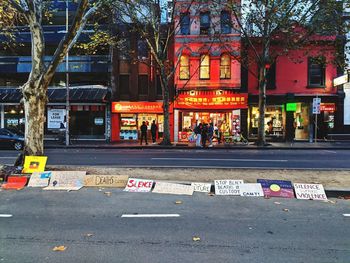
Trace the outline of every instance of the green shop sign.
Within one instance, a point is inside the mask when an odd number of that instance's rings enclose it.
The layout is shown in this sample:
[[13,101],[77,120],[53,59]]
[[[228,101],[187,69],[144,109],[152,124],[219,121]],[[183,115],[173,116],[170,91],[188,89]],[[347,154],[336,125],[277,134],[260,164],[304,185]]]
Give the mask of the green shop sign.
[[295,112],[297,109],[297,103],[287,103],[286,106],[286,111],[291,111]]

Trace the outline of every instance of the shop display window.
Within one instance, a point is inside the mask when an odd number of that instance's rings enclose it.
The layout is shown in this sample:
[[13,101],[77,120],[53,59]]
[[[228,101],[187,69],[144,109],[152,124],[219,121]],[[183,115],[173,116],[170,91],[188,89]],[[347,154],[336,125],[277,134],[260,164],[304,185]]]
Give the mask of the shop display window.
[[120,139],[123,140],[137,140],[138,138],[138,132],[137,119],[137,115],[135,114],[121,114],[120,129]]
[[[283,105],[268,105],[265,110],[265,114],[264,125],[265,135],[268,137],[277,138],[285,136],[285,132],[284,128],[285,124],[285,113]],[[258,132],[259,114],[259,107],[251,107],[250,116],[250,135],[256,136]]]
[[18,131],[24,133],[25,127],[25,119],[23,107],[19,105],[5,105],[4,108],[4,127],[8,129],[12,130],[16,132]]
[[303,103],[297,103],[297,107],[295,112],[294,115],[295,137],[296,140],[307,140],[309,137],[309,108],[310,110],[309,104]]

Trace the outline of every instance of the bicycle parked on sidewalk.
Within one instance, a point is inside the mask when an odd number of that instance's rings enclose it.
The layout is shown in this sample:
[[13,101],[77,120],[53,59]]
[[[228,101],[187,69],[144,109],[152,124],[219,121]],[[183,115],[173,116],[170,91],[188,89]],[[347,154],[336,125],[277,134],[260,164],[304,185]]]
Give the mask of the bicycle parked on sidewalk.
[[244,145],[248,145],[249,143],[249,142],[240,132],[239,135],[232,135],[228,133],[225,133],[223,134],[224,144],[230,144],[239,145],[237,144]]

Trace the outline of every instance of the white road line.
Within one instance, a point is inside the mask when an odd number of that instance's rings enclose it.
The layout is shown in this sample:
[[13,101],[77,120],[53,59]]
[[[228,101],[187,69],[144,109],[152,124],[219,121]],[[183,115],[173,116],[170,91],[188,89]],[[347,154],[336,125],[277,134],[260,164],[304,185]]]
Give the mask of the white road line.
[[348,217],[350,217],[350,214],[343,214],[343,216]]
[[335,153],[336,154],[338,152],[329,150],[323,150],[326,152],[331,153]]
[[18,157],[0,157],[0,159],[13,159]]
[[169,160],[188,161],[231,161],[250,162],[288,162],[288,160],[274,160],[268,159],[270,160],[254,159],[227,159],[201,158],[151,158],[151,160]]
[[125,218],[152,218],[169,217],[180,217],[180,215],[178,214],[124,214],[120,217]]
[[14,215],[8,214],[0,214],[0,218],[8,218],[13,216]]

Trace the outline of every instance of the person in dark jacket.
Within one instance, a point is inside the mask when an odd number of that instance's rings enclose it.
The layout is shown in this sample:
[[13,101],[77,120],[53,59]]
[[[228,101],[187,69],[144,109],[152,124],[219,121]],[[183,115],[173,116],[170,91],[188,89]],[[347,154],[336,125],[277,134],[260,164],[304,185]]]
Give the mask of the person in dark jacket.
[[206,142],[208,137],[208,126],[207,124],[203,124],[203,127],[201,133],[202,147],[205,147],[206,146]]
[[151,129],[152,141],[154,145],[156,142],[156,135],[158,127],[157,126],[155,122],[155,121],[154,119],[151,126]]
[[148,145],[147,138],[147,126],[145,122],[146,121],[143,121],[141,127],[140,125],[141,136],[141,140],[140,145],[142,145],[143,138],[145,139],[146,145]]

